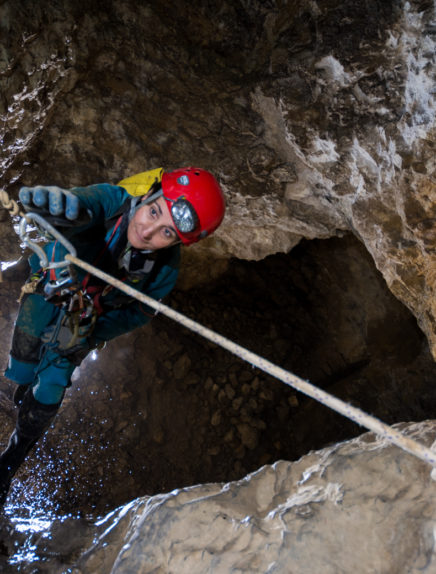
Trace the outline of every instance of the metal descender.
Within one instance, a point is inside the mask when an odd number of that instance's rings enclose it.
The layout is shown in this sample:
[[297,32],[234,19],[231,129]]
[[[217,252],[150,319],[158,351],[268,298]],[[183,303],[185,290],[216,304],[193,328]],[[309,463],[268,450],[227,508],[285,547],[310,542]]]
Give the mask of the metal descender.
[[[72,336],[68,346],[73,346],[80,338],[88,335],[92,332],[96,318],[96,314],[92,298],[82,291],[82,287],[72,264],[66,260],[57,262],[49,261],[46,253],[29,235],[35,229],[29,229],[29,224],[34,223],[39,234],[46,239],[54,239],[63,245],[72,256],[77,257],[76,248],[57,229],[38,214],[30,212],[20,219],[19,228],[19,235],[25,246],[32,250],[39,258],[41,267],[44,271],[63,268],[55,279],[50,279],[44,286],[43,292],[46,300],[63,307],[64,311],[63,323],[68,326]],[[42,277],[38,276],[34,285],[30,282],[23,292],[33,292]]]
[[29,211],[25,216],[21,218],[19,225],[19,235],[25,246],[32,250],[39,257],[41,268],[45,270],[65,267],[56,279],[48,281],[44,288],[44,294],[47,300],[53,300],[53,298],[71,294],[71,292],[78,288],[76,274],[71,264],[65,260],[59,262],[49,261],[46,252],[29,236],[33,229],[29,229],[29,225],[33,222],[36,224],[39,233],[46,239],[54,238],[65,247],[70,254],[76,257],[77,253],[75,247],[62,234],[40,215]]

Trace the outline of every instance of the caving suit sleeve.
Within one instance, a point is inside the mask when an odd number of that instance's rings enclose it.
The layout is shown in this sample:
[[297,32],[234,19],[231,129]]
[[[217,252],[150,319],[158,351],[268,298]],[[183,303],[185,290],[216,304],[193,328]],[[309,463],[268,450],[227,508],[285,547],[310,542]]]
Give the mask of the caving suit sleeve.
[[[136,328],[144,325],[149,322],[155,313],[154,309],[138,301],[134,301],[125,307],[119,309],[115,309],[105,313],[97,320],[95,328],[92,335],[92,343],[98,344],[104,341],[108,341],[116,337],[131,331]],[[176,282],[178,274],[179,253],[177,250],[177,259],[170,265],[165,265],[161,268],[156,277],[147,287],[144,291],[145,294],[157,300],[160,300],[170,293]]]
[[79,197],[79,200],[82,207],[88,210],[92,217],[92,221],[90,225],[95,225],[96,222],[102,222],[114,216],[117,212],[122,204],[129,196],[126,190],[122,187],[105,183],[101,183],[83,187],[75,187],[69,190]]

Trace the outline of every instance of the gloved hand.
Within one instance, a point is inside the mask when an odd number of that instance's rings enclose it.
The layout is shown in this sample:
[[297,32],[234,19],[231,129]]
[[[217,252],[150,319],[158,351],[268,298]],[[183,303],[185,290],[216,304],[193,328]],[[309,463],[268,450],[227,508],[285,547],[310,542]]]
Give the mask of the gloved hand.
[[91,216],[85,209],[81,208],[78,196],[68,190],[63,189],[56,186],[37,186],[35,187],[22,187],[19,192],[19,196],[24,208],[28,212],[35,212],[42,216],[55,226],[68,227],[85,224],[90,220]]

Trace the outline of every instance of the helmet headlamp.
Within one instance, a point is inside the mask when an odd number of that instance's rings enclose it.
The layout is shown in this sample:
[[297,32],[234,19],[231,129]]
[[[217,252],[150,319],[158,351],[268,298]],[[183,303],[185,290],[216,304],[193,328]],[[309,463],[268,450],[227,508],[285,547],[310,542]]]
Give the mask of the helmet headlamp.
[[199,218],[194,208],[190,202],[182,196],[171,204],[171,215],[177,230],[184,234],[194,232],[197,228],[199,224]]

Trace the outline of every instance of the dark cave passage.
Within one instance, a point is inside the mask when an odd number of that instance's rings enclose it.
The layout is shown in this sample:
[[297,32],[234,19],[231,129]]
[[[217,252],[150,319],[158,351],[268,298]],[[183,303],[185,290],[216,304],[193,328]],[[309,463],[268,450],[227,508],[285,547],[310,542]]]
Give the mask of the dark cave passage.
[[[303,242],[289,254],[271,256],[260,262],[232,261],[227,273],[213,286],[173,295],[173,299],[178,309],[202,323],[288,370],[391,424],[402,421],[422,420],[433,416],[436,398],[432,383],[436,370],[423,335],[409,311],[393,297],[363,246],[352,236],[343,239]],[[222,381],[215,397],[209,393],[209,407],[220,412],[220,422],[230,433],[232,424],[243,423],[255,428],[255,448],[246,448],[240,462],[244,471],[252,471],[264,462],[280,459],[294,460],[307,452],[361,433],[366,430],[262,372],[254,371],[228,353],[197,340],[193,343],[192,336],[186,335],[184,346],[190,357],[208,357],[208,367],[215,365],[213,377]],[[232,392],[226,393],[229,383],[236,396],[242,398],[242,407],[237,411]],[[232,454],[239,449],[226,449],[224,460],[235,458]],[[168,325],[169,339],[175,336],[174,325]],[[207,373],[199,369],[199,379],[204,380]],[[235,438],[245,443],[240,431]]]
[[[238,479],[268,463],[282,459],[295,460],[309,451],[366,432],[355,424],[159,314],[149,326],[110,343],[96,358],[89,357],[77,372],[53,427],[29,458],[14,483],[12,497],[47,505],[47,499],[58,508],[100,514],[136,497],[207,482],[225,482]],[[259,262],[230,260],[227,271],[212,283],[186,291],[176,290],[167,303],[181,312],[282,367],[391,424],[402,421],[417,421],[432,417],[436,403],[433,381],[436,369],[424,337],[411,313],[392,296],[363,246],[351,236],[323,241],[304,241],[290,253],[271,256]],[[10,430],[15,416],[12,408],[2,428]],[[12,384],[2,381],[2,389],[11,397]]]

